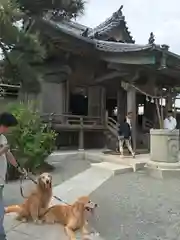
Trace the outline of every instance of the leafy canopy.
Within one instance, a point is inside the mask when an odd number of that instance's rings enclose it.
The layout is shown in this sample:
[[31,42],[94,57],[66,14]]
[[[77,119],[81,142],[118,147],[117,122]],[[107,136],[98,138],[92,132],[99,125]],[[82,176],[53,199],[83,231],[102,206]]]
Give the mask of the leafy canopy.
[[46,49],[42,44],[40,40],[40,34],[37,32],[32,34],[32,29],[35,19],[41,18],[50,13],[52,18],[56,17],[60,20],[64,18],[76,18],[78,15],[83,14],[85,1],[81,0],[12,0],[0,0],[0,47],[4,60],[1,64],[0,68],[3,79],[5,81],[21,82],[22,86],[28,91],[38,92],[40,88],[41,73],[36,70],[33,66],[37,64],[42,62],[46,56]]

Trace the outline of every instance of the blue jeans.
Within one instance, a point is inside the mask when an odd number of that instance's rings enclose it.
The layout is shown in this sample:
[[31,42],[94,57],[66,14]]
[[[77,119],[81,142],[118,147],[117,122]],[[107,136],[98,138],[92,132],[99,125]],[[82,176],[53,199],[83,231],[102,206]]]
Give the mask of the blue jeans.
[[0,240],[6,240],[6,237],[3,224],[4,218],[4,210],[3,195],[3,191],[4,185],[0,185]]

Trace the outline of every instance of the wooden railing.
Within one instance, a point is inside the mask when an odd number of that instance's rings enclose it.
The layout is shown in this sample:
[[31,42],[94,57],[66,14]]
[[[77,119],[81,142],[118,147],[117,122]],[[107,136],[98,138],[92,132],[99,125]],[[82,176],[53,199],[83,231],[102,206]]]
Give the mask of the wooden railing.
[[113,118],[109,117],[107,117],[105,121],[100,118],[101,117],[85,116],[76,115],[64,114],[60,114],[50,113],[52,114],[46,113],[48,114],[43,114],[41,117],[43,122],[59,128],[71,128],[69,129],[78,128],[87,128],[91,129],[100,128],[105,128],[109,130],[115,137],[116,135],[117,137],[119,124]]
[[109,131],[115,136],[119,135],[118,134],[118,132],[119,124],[117,122],[117,120],[116,122],[113,118],[109,117],[107,119],[107,124],[106,122],[107,126],[106,126]]
[[93,128],[94,127],[101,126],[103,125],[100,117],[82,116],[77,115],[61,114],[56,114],[53,113],[49,114],[43,114],[41,117],[43,122],[53,125],[56,125],[61,126],[59,125],[66,127],[72,127],[70,128],[77,127],[83,127],[81,128],[89,127]]

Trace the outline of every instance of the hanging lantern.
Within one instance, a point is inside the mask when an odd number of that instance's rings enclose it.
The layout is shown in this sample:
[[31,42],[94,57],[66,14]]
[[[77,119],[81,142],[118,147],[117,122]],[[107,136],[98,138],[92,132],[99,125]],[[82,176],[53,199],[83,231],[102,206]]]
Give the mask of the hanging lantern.
[[154,99],[152,97],[151,102],[152,103],[154,103]]

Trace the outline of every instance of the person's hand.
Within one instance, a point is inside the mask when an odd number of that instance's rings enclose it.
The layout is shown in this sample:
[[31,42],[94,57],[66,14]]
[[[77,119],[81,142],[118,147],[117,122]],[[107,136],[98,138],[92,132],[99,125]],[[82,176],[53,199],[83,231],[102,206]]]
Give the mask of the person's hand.
[[18,168],[19,173],[20,173],[25,177],[27,177],[27,172],[25,168],[18,167],[17,170]]

